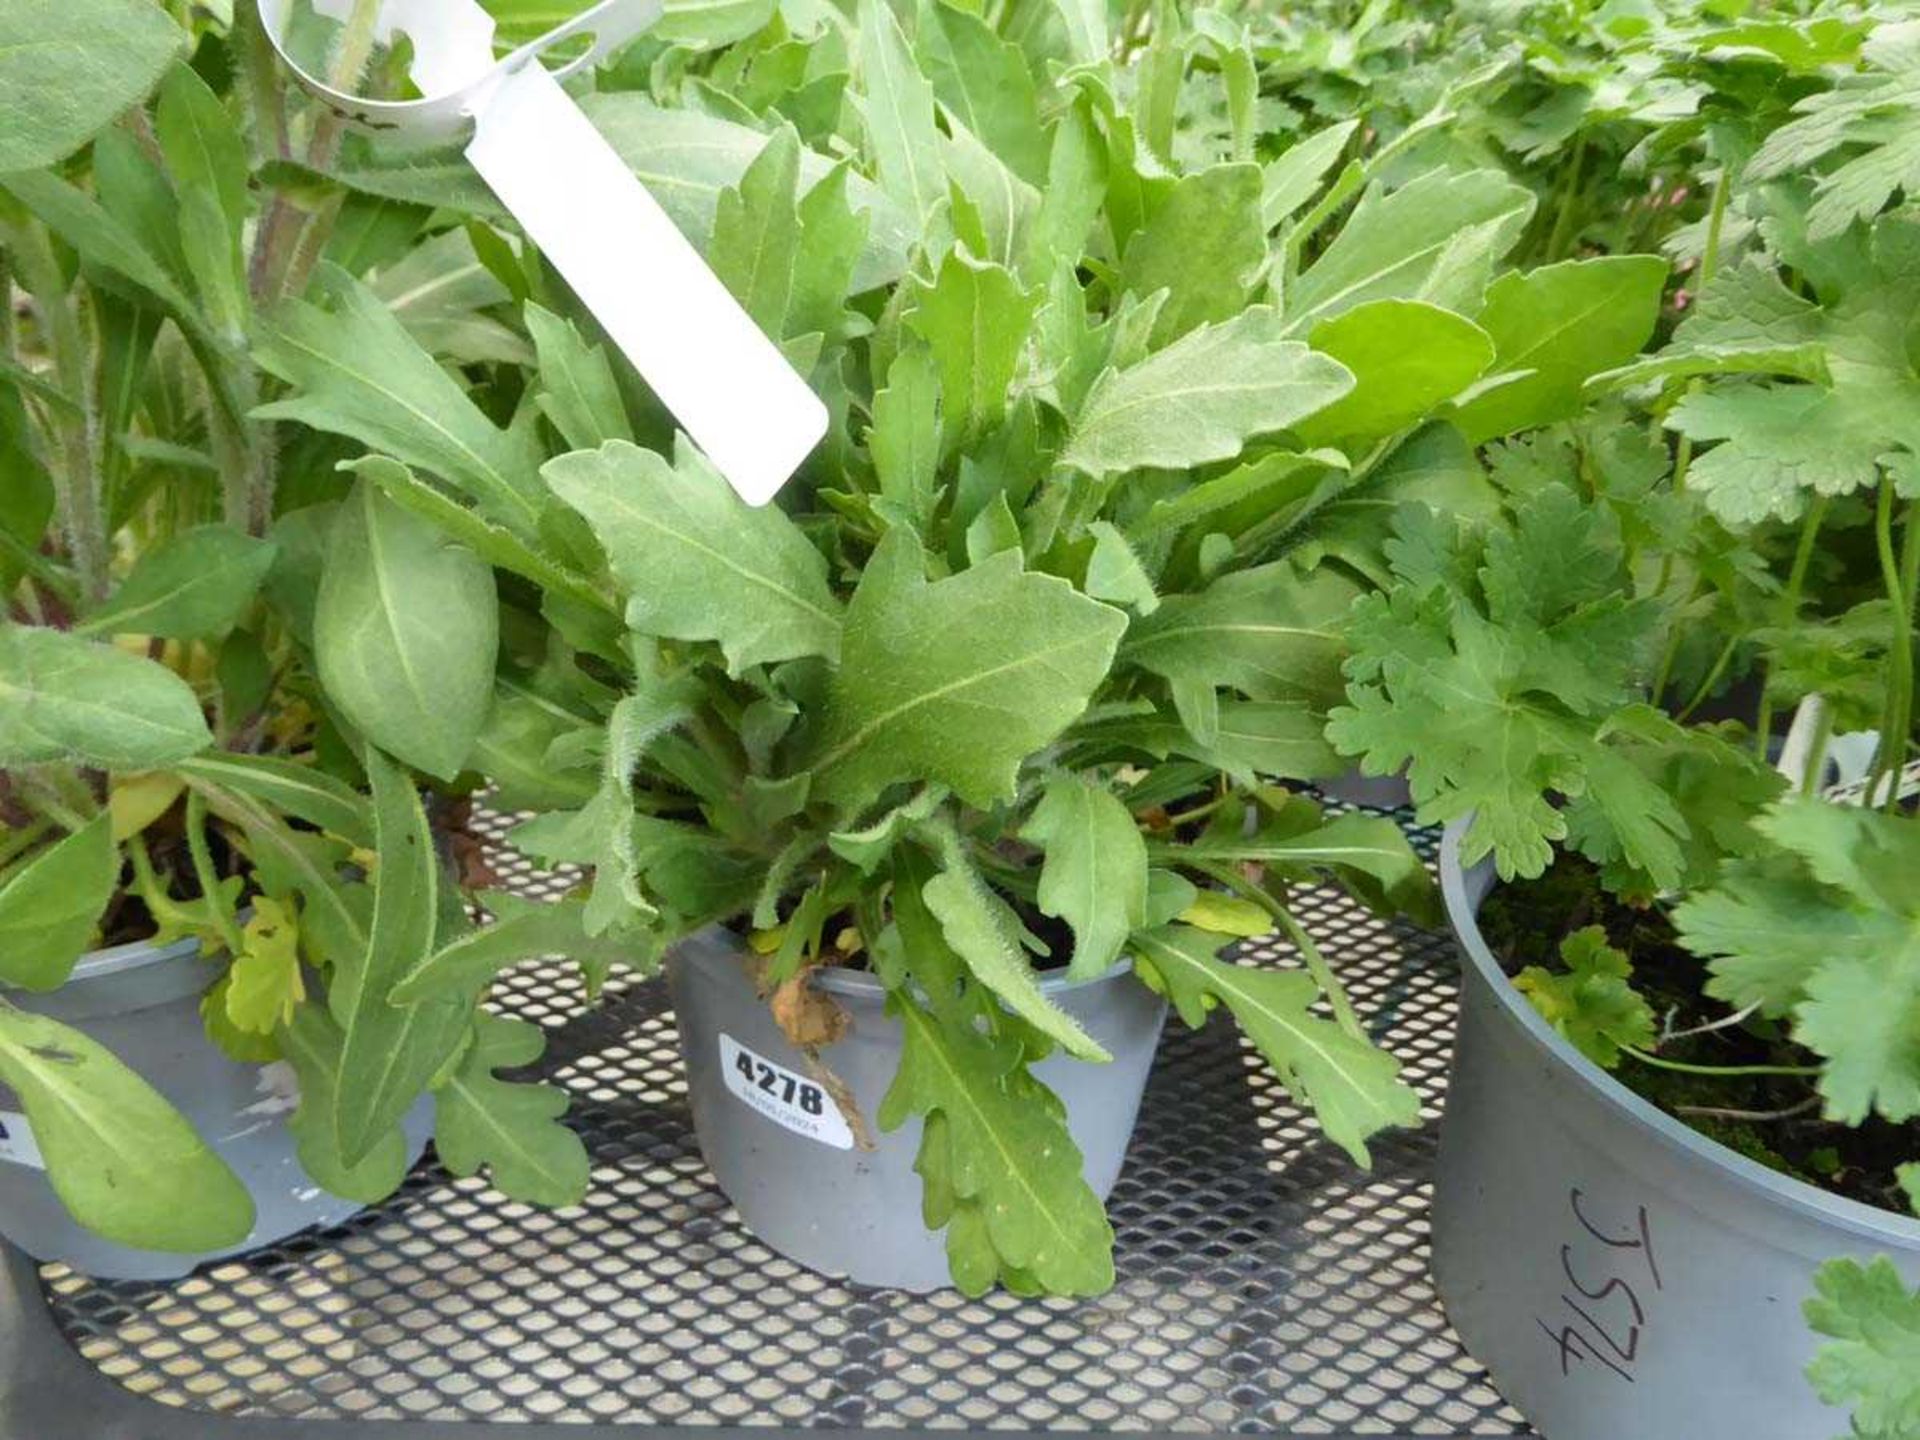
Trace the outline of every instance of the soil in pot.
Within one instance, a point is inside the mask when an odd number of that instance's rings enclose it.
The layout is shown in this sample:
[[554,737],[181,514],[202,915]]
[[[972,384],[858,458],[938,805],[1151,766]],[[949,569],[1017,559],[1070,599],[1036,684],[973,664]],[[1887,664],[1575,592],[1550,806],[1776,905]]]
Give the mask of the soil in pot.
[[[1704,1067],[1812,1067],[1819,1058],[1789,1039],[1784,1025],[1755,1015],[1735,1026],[1702,1030],[1729,1015],[1729,1007],[1702,994],[1707,963],[1680,946],[1666,913],[1657,903],[1636,908],[1603,889],[1597,868],[1581,857],[1564,854],[1538,879],[1503,882],[1489,895],[1478,913],[1482,933],[1508,976],[1532,965],[1556,974],[1566,970],[1559,948],[1563,936],[1596,925],[1631,962],[1633,987],[1647,1000],[1657,1020],[1652,1055],[1671,1064]],[[1762,1165],[1845,1198],[1904,1214],[1911,1208],[1894,1169],[1920,1155],[1920,1120],[1896,1125],[1874,1115],[1855,1127],[1825,1120],[1809,1077],[1773,1075],[1700,1074],[1670,1069],[1625,1054],[1611,1073],[1631,1090],[1703,1135]]]

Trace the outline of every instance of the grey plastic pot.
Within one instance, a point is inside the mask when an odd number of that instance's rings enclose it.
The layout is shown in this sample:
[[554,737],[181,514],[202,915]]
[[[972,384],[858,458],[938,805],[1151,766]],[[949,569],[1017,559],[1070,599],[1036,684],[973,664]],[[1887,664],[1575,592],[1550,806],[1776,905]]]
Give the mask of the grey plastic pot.
[[[696,1130],[708,1166],[748,1227],[773,1249],[813,1271],[863,1284],[924,1292],[950,1284],[943,1234],[928,1232],[922,1220],[921,1179],[913,1170],[922,1128],[917,1120],[883,1133],[872,1122],[898,1067],[902,1046],[900,1024],[884,1012],[884,990],[870,974],[844,969],[817,970],[813,981],[848,1011],[851,1029],[822,1056],[850,1091],[875,1148],[861,1149],[838,1107],[813,1084],[805,1059],[787,1042],[754,984],[746,951],[737,937],[717,927],[688,939],[669,958],[668,974]],[[1110,1064],[1089,1064],[1055,1053],[1034,1070],[1060,1097],[1091,1188],[1104,1200],[1119,1176],[1166,1013],[1165,1002],[1133,978],[1125,962],[1090,980],[1043,979],[1040,987],[1114,1056]]]
[[1550,1440],[1819,1440],[1846,1430],[1846,1416],[1821,1402],[1803,1375],[1820,1342],[1801,1316],[1818,1265],[1831,1258],[1889,1256],[1911,1283],[1920,1281],[1920,1222],[1853,1202],[1776,1173],[1708,1140],[1633,1093],[1556,1034],[1512,987],[1479,931],[1475,914],[1496,879],[1489,863],[1464,871],[1459,856],[1465,821],[1448,828],[1440,854],[1443,892],[1464,968],[1460,1020],[1441,1138],[1432,1219],[1433,1272],[1449,1318],[1503,1393]]
[[[0,1235],[38,1260],[62,1262],[88,1275],[110,1279],[171,1279],[210,1259],[257,1249],[309,1227],[340,1223],[365,1207],[321,1190],[300,1167],[286,1122],[299,1101],[297,1081],[284,1061],[264,1065],[233,1062],[207,1040],[199,1013],[200,997],[220,971],[190,938],[164,947],[142,942],[97,951],[80,960],[67,984],[50,993],[9,992],[8,1002],[75,1027],[104,1045],[163,1094],[246,1184],[256,1204],[256,1226],[244,1241],[225,1250],[188,1254],[144,1250],[113,1243],[78,1225],[52,1190],[13,1091],[0,1088]],[[423,1100],[405,1119],[410,1161],[419,1157],[432,1130],[431,1106]]]

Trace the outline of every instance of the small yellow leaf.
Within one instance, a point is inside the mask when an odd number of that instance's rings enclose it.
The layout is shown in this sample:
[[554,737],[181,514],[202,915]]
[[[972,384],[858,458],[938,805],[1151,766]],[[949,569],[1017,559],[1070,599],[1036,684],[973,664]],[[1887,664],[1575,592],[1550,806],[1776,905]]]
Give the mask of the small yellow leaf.
[[1249,938],[1266,935],[1273,931],[1274,923],[1267,911],[1249,900],[1208,890],[1201,890],[1192,904],[1179,914],[1178,919],[1199,929],[1215,933]]
[[239,1030],[265,1035],[291,1020],[296,1007],[306,996],[298,952],[299,930],[290,908],[264,895],[254,902],[253,913],[242,930],[243,953],[235,959],[229,971],[226,1001],[227,1017]]
[[784,940],[786,927],[782,925],[768,929],[752,931],[748,938],[750,947],[757,955],[768,955],[778,951]]
[[122,842],[140,833],[162,816],[176,801],[185,788],[183,780],[176,774],[165,770],[129,775],[114,775],[111,779],[108,806],[111,818],[112,839]]

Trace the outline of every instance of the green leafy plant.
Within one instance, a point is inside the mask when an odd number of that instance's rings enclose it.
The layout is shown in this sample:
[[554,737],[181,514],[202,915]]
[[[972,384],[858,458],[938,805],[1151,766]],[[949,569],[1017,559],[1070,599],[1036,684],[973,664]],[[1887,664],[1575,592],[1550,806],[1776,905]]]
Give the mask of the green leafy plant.
[[[316,183],[468,211],[476,255],[509,286],[533,361],[523,379],[444,352],[381,305],[381,285],[333,269],[267,324],[259,363],[287,386],[270,409],[359,446],[344,531],[421,515],[496,570],[502,656],[469,761],[531,818],[513,838],[539,861],[589,867],[580,920],[595,942],[649,961],[693,929],[728,920],[749,934],[774,1011],[803,1048],[832,1037],[807,975],[821,965],[864,963],[886,984],[907,1055],[877,1124],[924,1118],[921,1169],[960,1284],[1087,1293],[1111,1283],[1111,1232],[1082,1179],[1059,1107],[1029,1067],[1055,1049],[1093,1063],[1105,1054],[1039,987],[1046,968],[1092,977],[1123,961],[1195,1025],[1223,1006],[1355,1160],[1377,1130],[1418,1116],[1395,1061],[1374,1047],[1292,903],[1297,887],[1331,877],[1380,910],[1432,913],[1426,873],[1389,819],[1325,812],[1297,787],[1345,768],[1321,733],[1339,690],[1354,597],[1394,582],[1392,514],[1409,501],[1441,528],[1504,505],[1474,446],[1582,413],[1589,377],[1632,360],[1657,326],[1664,262],[1588,255],[1524,272],[1503,268],[1536,208],[1532,193],[1487,163],[1403,165],[1414,140],[1359,139],[1350,123],[1298,136],[1260,95],[1258,17],[1162,4],[1136,29],[1108,34],[1099,6],[1018,7],[990,21],[959,7],[870,5],[645,38],[600,75],[582,106],[832,408],[829,438],[775,507],[747,508],[691,448],[530,251],[481,228],[484,200],[370,147],[344,150]],[[408,972],[391,997],[471,999],[514,953],[476,939]],[[353,717],[373,742],[431,771],[419,744],[437,725],[419,698]],[[1223,954],[1235,938],[1272,932],[1293,943],[1300,969],[1258,970]]]
[[[329,120],[292,109],[269,71],[242,63],[263,41],[253,20],[189,32],[138,0],[88,0],[80,5],[10,5],[0,32],[0,290],[10,298],[0,321],[0,981],[16,993],[55,990],[98,943],[192,941],[224,967],[201,1005],[209,1042],[244,1062],[290,1062],[303,1095],[293,1126],[307,1171],[329,1191],[372,1201],[398,1188],[408,1155],[399,1122],[429,1089],[438,1095],[447,1163],[548,1203],[577,1199],[587,1183],[584,1147],[553,1119],[553,1091],[494,1080],[490,1067],[524,1062],[539,1047],[445,998],[396,1007],[386,995],[401,973],[475,943],[458,889],[447,881],[416,781],[389,754],[445,784],[429,802],[443,832],[457,825],[461,773],[491,699],[497,611],[490,568],[375,492],[342,507],[323,438],[275,419],[270,312],[321,257],[360,254],[374,216],[337,202],[311,207],[260,176],[279,144],[329,148]],[[190,1251],[235,1244],[253,1228],[252,1199],[224,1162],[146,1082],[83,1032],[30,1011],[0,998],[0,1076],[21,1100],[59,1196],[85,1226],[126,1245]],[[380,216],[385,273],[448,275],[446,235],[427,235],[418,210]],[[542,918],[541,947],[564,948],[560,922],[578,908]],[[496,950],[518,933],[510,922],[485,933]]]
[[[1894,1210],[1910,1209],[1920,1139],[1912,907],[1915,611],[1920,561],[1914,468],[1916,214],[1902,187],[1898,94],[1912,68],[1913,26],[1848,13],[1737,27],[1719,42],[1772,56],[1692,65],[1705,124],[1676,126],[1642,143],[1719,169],[1704,231],[1667,238],[1700,254],[1687,304],[1654,353],[1582,378],[1588,412],[1555,432],[1496,447],[1490,468],[1507,501],[1499,518],[1476,529],[1406,508],[1386,549],[1394,585],[1359,602],[1350,632],[1347,704],[1331,713],[1329,738],[1374,773],[1404,766],[1424,817],[1470,821],[1462,855],[1522,884],[1495,897],[1492,922],[1525,965],[1514,983],[1583,1054],[1728,1146],[1815,1184]],[[1890,1266],[1835,1261],[1824,1270],[1808,1318],[1831,1338],[1811,1374],[1823,1397],[1852,1405],[1858,1434],[1914,1434],[1910,1387],[1895,1372],[1913,1346],[1912,1303]],[[1827,795],[1832,757],[1857,756],[1860,773],[1849,795]],[[1523,935],[1567,935],[1557,953]]]

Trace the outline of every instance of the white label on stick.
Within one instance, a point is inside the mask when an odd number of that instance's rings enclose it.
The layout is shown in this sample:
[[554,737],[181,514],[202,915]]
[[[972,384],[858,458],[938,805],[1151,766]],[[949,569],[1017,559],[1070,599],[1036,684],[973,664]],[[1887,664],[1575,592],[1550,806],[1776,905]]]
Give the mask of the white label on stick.
[[0,1110],[0,1163],[10,1163],[45,1170],[45,1162],[29,1122],[22,1113]]
[[722,1073],[728,1088],[740,1101],[775,1123],[798,1134],[841,1150],[854,1148],[850,1128],[838,1107],[818,1082],[775,1064],[722,1032],[719,1038]]
[[[258,0],[269,37],[303,85],[351,123],[419,141],[451,139],[473,126],[468,160],[740,497],[753,506],[768,503],[823,437],[830,421],[826,408],[559,84],[559,78],[598,60],[661,17],[662,0],[603,0],[498,61],[492,53],[493,20],[475,0],[381,0],[373,32],[384,43],[404,33],[414,46],[411,74],[423,97],[404,101],[367,100],[337,91],[299,67],[284,42],[295,0]],[[549,73],[541,52],[576,39],[591,39],[586,52]],[[353,0],[312,0],[317,12],[343,21],[352,13]]]

